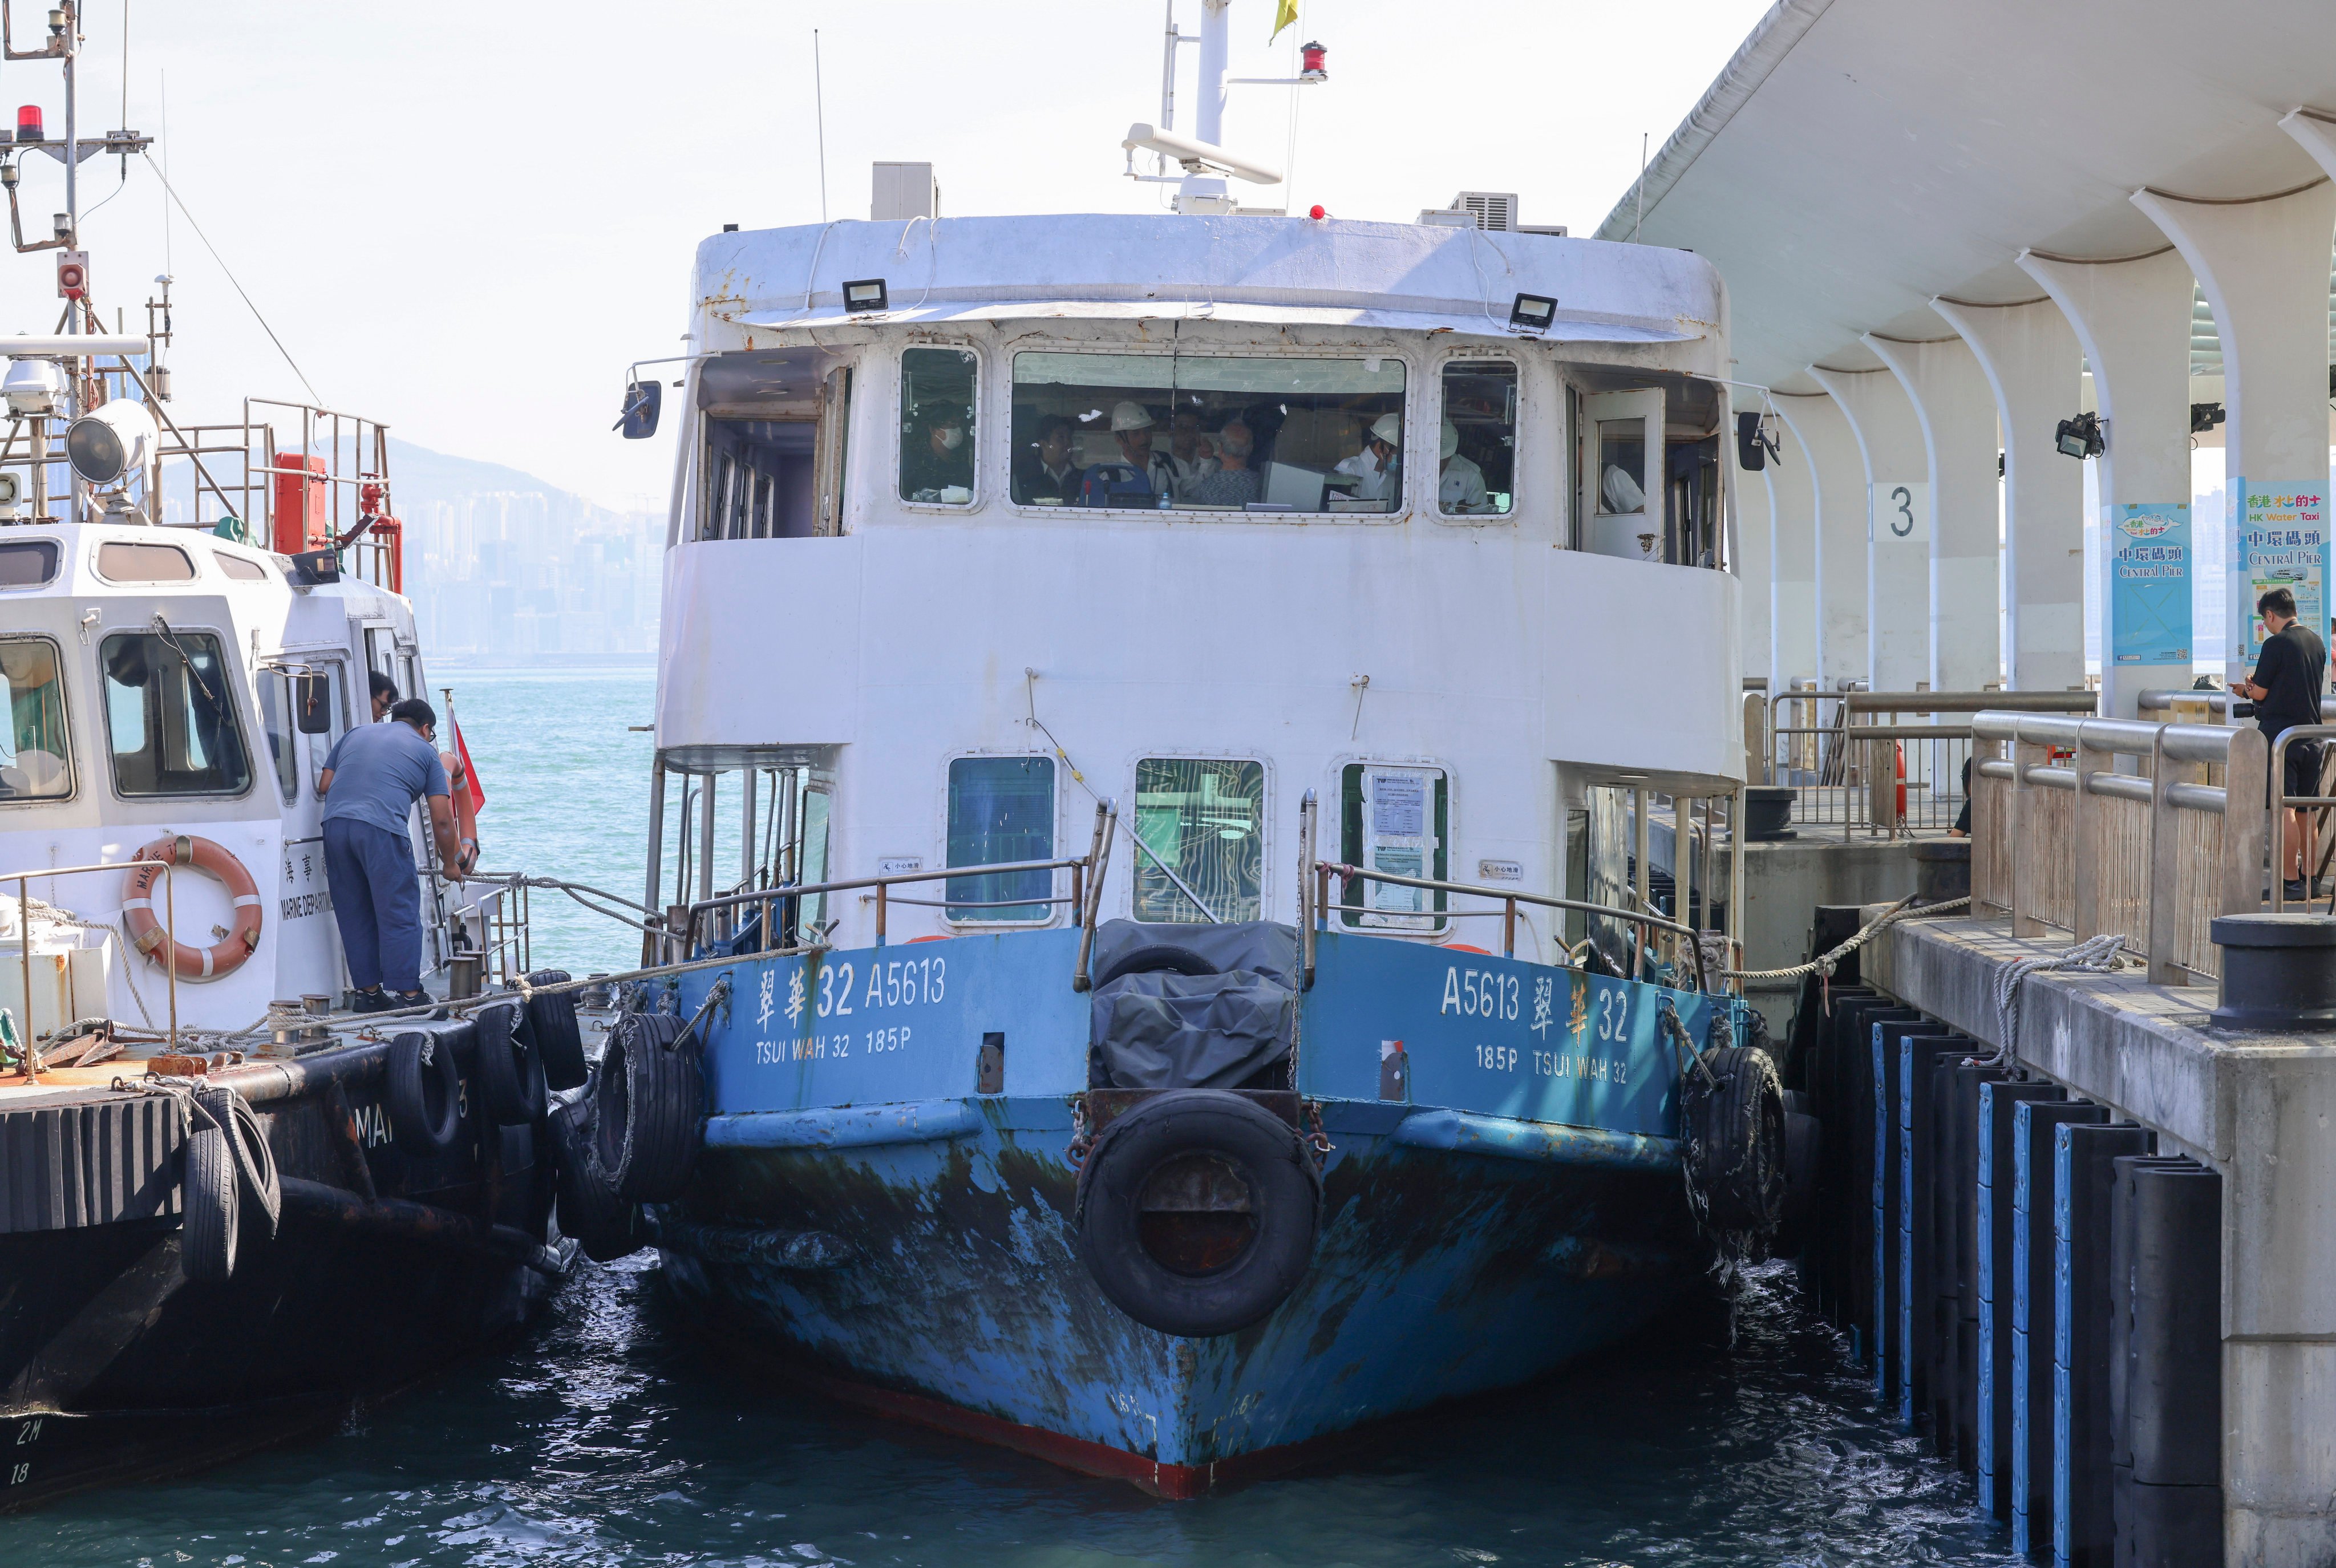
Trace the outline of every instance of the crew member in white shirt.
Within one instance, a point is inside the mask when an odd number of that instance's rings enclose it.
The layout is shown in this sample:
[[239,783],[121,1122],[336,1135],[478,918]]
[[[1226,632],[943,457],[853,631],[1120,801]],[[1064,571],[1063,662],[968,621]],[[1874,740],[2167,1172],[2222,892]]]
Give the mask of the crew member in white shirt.
[[1439,495],[1440,510],[1448,514],[1480,512],[1488,510],[1488,493],[1481,467],[1470,458],[1458,454],[1458,433],[1454,424],[1447,418],[1441,424]]
[[1357,499],[1391,501],[1400,492],[1401,415],[1389,412],[1372,423],[1363,451],[1335,464],[1333,472],[1354,477],[1358,482],[1350,492]]

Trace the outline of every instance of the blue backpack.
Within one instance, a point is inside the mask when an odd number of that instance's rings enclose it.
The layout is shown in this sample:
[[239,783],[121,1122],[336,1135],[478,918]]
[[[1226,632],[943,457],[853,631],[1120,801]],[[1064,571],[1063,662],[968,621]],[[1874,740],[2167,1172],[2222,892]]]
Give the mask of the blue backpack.
[[1158,498],[1145,475],[1129,464],[1106,463],[1090,465],[1085,471],[1081,484],[1078,504],[1084,507],[1110,507],[1152,509],[1157,506]]

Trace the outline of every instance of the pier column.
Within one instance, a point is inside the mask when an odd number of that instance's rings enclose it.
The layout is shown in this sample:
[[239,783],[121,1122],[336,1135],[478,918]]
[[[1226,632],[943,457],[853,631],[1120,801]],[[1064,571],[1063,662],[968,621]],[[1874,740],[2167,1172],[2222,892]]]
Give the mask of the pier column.
[[[1740,586],[1741,617],[1739,630],[1742,669],[1747,676],[1769,676],[1773,689],[1774,677],[1770,667],[1774,552],[1774,524],[1768,490],[1760,476],[1738,471],[1734,476],[1736,534],[1733,560]],[[1732,453],[1723,460],[1734,463]]]
[[1817,521],[1816,490],[1809,456],[1788,423],[1779,420],[1778,453],[1764,472],[1771,514],[1771,640],[1769,662],[1772,698],[1795,680],[1817,678]]
[[[2229,679],[2250,672],[2259,645],[2253,607],[2260,590],[2281,579],[2295,590],[2300,619],[2325,638],[2328,634],[2329,525],[2328,315],[2331,230],[2336,230],[2336,188],[2324,174],[2312,183],[2253,200],[2199,202],[2145,189],[2131,199],[2172,240],[2192,271],[2214,316],[2224,362],[2226,481],[2230,521],[2223,648]],[[2336,168],[2322,121],[2293,113],[2282,123],[2316,157]]]
[[1932,537],[1929,564],[1931,657],[1927,677],[1935,691],[1975,691],[2002,677],[2000,513],[1996,404],[1986,377],[1971,348],[1958,336],[1911,341],[1868,334],[1862,339],[1893,372],[1912,404],[1924,445],[1932,504]]
[[2082,351],[2067,318],[2049,297],[2010,306],[1988,306],[1939,297],[1932,306],[1969,344],[1995,396],[2003,455],[2004,580],[2010,626],[2006,640],[2009,685],[2019,690],[2070,690],[2085,685],[2082,464],[2059,455],[2053,441],[2057,423],[2078,410],[2081,391]]
[[1773,394],[1777,408],[1802,449],[1807,453],[1814,494],[1817,670],[1823,690],[1840,690],[1844,682],[1866,678],[1869,666],[1865,557],[1868,512],[1864,465],[1855,437],[1838,404],[1828,394]]
[[[2017,263],[2044,287],[2069,323],[2090,366],[2106,447],[2098,461],[2098,494],[2107,526],[2095,571],[2100,621],[2103,716],[2136,718],[2137,692],[2150,687],[2188,687],[2197,637],[2190,623],[2189,348],[2194,291],[2190,264],[2170,248],[2139,257],[2095,262],[2023,252]],[[2180,568],[2182,578],[2129,579],[2125,593],[2116,586],[2121,554],[2131,570]],[[2061,463],[2082,477],[2079,461],[2055,453],[2045,460]],[[2136,585],[2164,584],[2159,592],[2136,592]],[[2073,396],[2059,419],[2078,412]]]
[[1910,691],[1931,679],[1931,543],[1932,532],[1928,455],[1912,403],[1889,370],[1844,371],[1812,366],[1809,373],[1834,395],[1856,439],[1867,487],[1867,677],[1874,691]]

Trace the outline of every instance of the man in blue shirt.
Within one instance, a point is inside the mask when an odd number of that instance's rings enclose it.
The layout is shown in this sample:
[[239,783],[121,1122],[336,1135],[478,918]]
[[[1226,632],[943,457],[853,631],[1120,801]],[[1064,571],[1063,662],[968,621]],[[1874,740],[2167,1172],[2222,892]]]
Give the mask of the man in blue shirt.
[[326,797],[322,827],[328,882],[359,1012],[424,1006],[432,1000],[419,983],[422,951],[419,888],[406,823],[414,801],[425,799],[443,872],[453,881],[463,880],[446,774],[434,745],[434,710],[419,698],[399,701],[389,711],[389,722],[354,727],[331,748],[319,782]]

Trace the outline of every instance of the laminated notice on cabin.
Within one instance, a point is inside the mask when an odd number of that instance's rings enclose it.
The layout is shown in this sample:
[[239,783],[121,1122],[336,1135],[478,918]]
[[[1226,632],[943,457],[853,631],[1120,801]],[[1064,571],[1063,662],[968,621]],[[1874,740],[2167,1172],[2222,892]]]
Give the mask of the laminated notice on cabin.
[[[1422,774],[1379,772],[1374,774],[1372,787],[1374,834],[1380,837],[1419,837],[1425,834],[1426,780]],[[1418,875],[1416,871],[1398,874]]]

